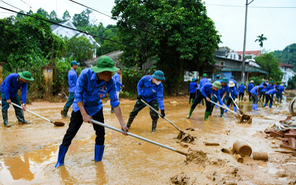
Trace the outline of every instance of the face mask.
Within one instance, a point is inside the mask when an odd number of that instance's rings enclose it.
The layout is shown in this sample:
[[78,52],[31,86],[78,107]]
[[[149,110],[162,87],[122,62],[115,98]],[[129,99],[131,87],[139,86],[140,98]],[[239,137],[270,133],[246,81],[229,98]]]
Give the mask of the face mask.
[[156,83],[154,84],[158,85],[162,82],[161,81],[157,81],[157,80],[153,78],[153,83]]

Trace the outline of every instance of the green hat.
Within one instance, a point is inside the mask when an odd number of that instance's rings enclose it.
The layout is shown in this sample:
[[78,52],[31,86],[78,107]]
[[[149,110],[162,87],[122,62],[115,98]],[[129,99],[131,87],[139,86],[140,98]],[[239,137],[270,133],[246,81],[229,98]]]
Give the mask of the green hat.
[[221,77],[219,73],[218,75],[217,73],[216,78],[220,78]]
[[33,79],[32,76],[30,72],[28,71],[22,71],[24,72],[19,72],[18,75],[22,78],[26,80],[33,81],[34,81],[34,77]]
[[74,60],[70,62],[70,64],[71,66],[76,65],[80,65],[80,63],[78,63]]
[[203,75],[203,77],[207,77],[208,76],[205,72]]
[[223,77],[221,83],[228,83],[228,78],[227,77]]
[[193,83],[195,80],[196,82],[196,78],[192,78]]
[[222,86],[220,82],[219,81],[215,81],[212,85],[217,88],[220,89],[222,88]]
[[92,67],[91,69],[96,73],[100,73],[105,71],[114,72],[118,71],[120,69],[116,67],[115,68],[113,60],[109,57],[104,55],[100,57],[97,62],[96,66]]
[[232,79],[234,79],[234,76],[229,77]]
[[272,79],[270,82],[269,80],[269,83],[273,83]]
[[242,86],[244,83],[245,82],[241,82]]
[[161,70],[157,70],[157,72],[156,70],[152,76],[154,78],[160,80],[165,80],[164,74]]

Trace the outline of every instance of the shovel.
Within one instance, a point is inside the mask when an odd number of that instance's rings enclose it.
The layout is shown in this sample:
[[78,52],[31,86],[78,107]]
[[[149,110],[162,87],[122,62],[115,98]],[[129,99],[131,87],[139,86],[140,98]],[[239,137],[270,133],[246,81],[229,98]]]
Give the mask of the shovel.
[[[38,113],[35,113],[27,109],[26,111],[37,116],[50,122],[51,123],[52,123],[56,126],[64,126],[65,124],[66,123],[60,122],[56,122],[49,120],[49,119],[37,114]],[[12,102],[11,103],[12,105],[22,109],[22,107]]]
[[224,107],[229,111],[233,113],[235,115],[237,114],[226,106],[224,104],[223,106],[211,100],[210,101],[210,102],[222,108]]
[[[163,118],[166,120],[172,125],[179,131],[180,131],[180,132],[177,138],[178,139],[185,140],[183,139],[188,140],[187,142],[189,143],[193,141],[194,139],[194,138],[191,134],[187,133],[184,131],[178,128],[175,124],[165,117]],[[161,116],[162,116],[161,113],[160,113],[155,109],[151,106],[145,101],[142,98],[141,100],[142,102],[154,111]],[[187,137],[186,139],[182,137],[186,136]]]
[[[150,143],[167,149],[178,153],[186,156],[188,155],[187,153],[180,151],[170,147],[156,142],[142,137],[135,134],[133,134],[129,132],[127,132],[127,135],[129,135],[136,138]],[[92,119],[90,120],[95,124],[105,127],[106,127],[115,131],[122,133],[123,133],[125,132],[119,129],[106,124],[100,122]]]
[[244,115],[242,114],[244,114],[242,110],[240,110],[239,108],[232,97],[231,95],[230,97],[232,100],[237,109],[238,110],[239,110],[240,114]]

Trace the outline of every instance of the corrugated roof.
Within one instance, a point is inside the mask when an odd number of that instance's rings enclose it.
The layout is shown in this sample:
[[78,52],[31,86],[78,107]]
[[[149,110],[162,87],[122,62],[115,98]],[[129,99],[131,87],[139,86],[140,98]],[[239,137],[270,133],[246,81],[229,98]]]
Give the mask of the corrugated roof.
[[[258,56],[262,55],[261,54],[261,51],[259,50],[255,50],[253,51],[245,51],[246,56],[247,55],[251,55],[252,54]],[[236,51],[238,54],[243,55],[243,51]]]
[[53,24],[51,26],[52,31],[54,31],[57,27],[58,29],[59,25]]
[[280,66],[283,67],[294,68],[294,65],[284,63],[280,63]]

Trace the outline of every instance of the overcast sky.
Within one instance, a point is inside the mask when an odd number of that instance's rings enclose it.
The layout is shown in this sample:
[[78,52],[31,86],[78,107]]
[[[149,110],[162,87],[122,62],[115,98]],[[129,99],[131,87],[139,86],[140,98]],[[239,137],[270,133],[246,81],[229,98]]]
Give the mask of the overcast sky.
[[[268,51],[283,50],[286,46],[296,42],[296,8],[266,8],[269,7],[296,7],[296,0],[254,0],[248,7],[247,35],[246,50],[260,50],[259,43],[255,41],[258,35],[264,34],[267,39],[264,43],[264,49]],[[242,51],[243,49],[245,14],[245,6],[246,0],[205,0],[205,4],[207,7],[209,17],[213,20],[221,38],[223,43],[219,46],[227,46],[237,51]],[[34,13],[41,7],[49,13],[54,9],[57,13],[58,17],[62,18],[64,11],[68,10],[72,17],[75,13],[80,13],[86,8],[67,0],[0,0],[0,6],[12,9],[16,11],[20,9],[24,10],[25,12],[29,11],[31,7]],[[111,16],[111,11],[114,4],[114,0],[75,0],[75,1],[107,14]],[[112,20],[108,17],[93,11],[91,15],[92,20],[97,20],[97,23],[102,22],[104,26],[111,24],[116,24],[116,21]],[[0,18],[14,15],[0,8]],[[8,3],[16,7],[16,8],[10,6],[4,3],[4,2]]]

